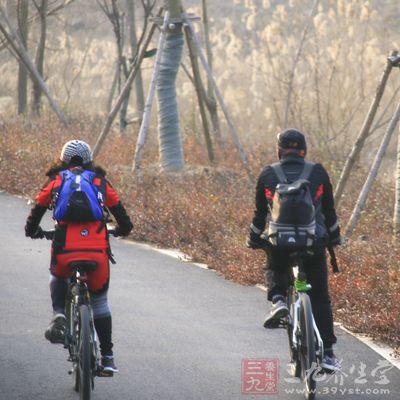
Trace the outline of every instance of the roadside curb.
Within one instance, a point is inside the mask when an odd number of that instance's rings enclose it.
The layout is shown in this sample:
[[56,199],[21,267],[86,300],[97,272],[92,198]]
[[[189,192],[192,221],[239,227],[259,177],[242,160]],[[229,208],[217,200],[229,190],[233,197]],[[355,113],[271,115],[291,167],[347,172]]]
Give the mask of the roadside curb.
[[387,345],[380,342],[374,341],[373,338],[365,334],[361,334],[355,333],[350,330],[346,328],[340,323],[335,323],[335,326],[338,326],[342,330],[350,335],[354,337],[366,345],[392,364],[398,369],[400,370],[400,359],[393,356],[395,350]]

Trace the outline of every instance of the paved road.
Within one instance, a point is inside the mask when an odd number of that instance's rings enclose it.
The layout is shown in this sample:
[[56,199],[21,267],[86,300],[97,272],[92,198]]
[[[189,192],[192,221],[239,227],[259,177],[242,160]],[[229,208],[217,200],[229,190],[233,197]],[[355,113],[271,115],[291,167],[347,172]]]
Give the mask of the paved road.
[[[255,287],[243,287],[218,277],[215,273],[181,262],[140,245],[114,239],[113,248],[118,264],[112,268],[112,285],[110,291],[110,300],[114,315],[114,336],[116,360],[121,372],[114,379],[98,378],[93,399],[189,400],[194,399],[303,399],[302,395],[295,392],[302,387],[297,383],[291,383],[286,369],[287,345],[284,331],[266,331],[261,325],[266,310],[265,293]],[[0,192],[0,208],[2,212],[0,239],[2,254],[0,288],[0,399],[68,400],[77,399],[68,372],[67,352],[60,347],[46,342],[43,333],[51,314],[48,290],[48,277],[49,243],[45,241],[33,241],[24,237],[23,226],[29,208],[23,201]],[[383,360],[366,346],[339,330],[338,357],[343,358],[344,373],[336,383],[334,379],[318,383],[320,391],[330,393],[317,396],[323,399],[400,399],[400,372],[395,367],[385,372]],[[279,362],[278,393],[254,396],[242,393],[241,365],[243,359],[266,359]],[[361,394],[353,393],[357,388]]]

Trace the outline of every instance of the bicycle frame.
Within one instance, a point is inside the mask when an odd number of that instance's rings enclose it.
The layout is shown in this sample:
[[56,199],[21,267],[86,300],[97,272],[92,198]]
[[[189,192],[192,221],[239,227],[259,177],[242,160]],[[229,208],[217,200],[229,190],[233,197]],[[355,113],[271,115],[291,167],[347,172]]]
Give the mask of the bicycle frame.
[[68,349],[70,356],[68,360],[72,362],[72,368],[68,373],[74,377],[74,387],[75,391],[79,392],[81,400],[90,400],[91,396],[91,392],[94,388],[94,376],[101,376],[101,372],[99,352],[97,342],[97,336],[94,324],[93,313],[90,300],[90,295],[86,283],[86,271],[89,270],[89,263],[93,269],[96,264],[90,261],[79,261],[71,263],[71,267],[75,272],[73,276],[72,281],[69,285],[66,304],[67,324],[67,332],[64,347]]
[[[289,308],[290,314],[289,316],[292,321],[288,321],[288,323],[292,323],[292,339],[293,347],[296,348],[299,346],[297,338],[299,333],[300,328],[299,324],[300,314],[300,302],[301,304],[300,294],[309,296],[304,292],[300,292],[294,289],[295,297],[295,301],[291,304],[289,304]],[[319,362],[321,362],[324,353],[323,342],[316,324],[314,315],[312,319],[313,323],[314,333],[318,346],[316,350],[316,356]],[[292,267],[292,278],[297,279],[298,275],[298,271],[299,267],[295,266],[296,267]]]
[[64,346],[66,348],[70,351],[71,361],[76,363],[76,360],[71,353],[71,345],[74,345],[76,341],[73,330],[79,323],[78,318],[78,312],[77,308],[81,305],[85,304],[88,308],[90,313],[90,326],[93,328],[91,333],[93,337],[93,341],[94,351],[96,355],[96,366],[100,365],[98,351],[98,339],[96,331],[94,328],[94,322],[93,313],[90,301],[90,295],[86,283],[86,276],[78,271],[75,274],[72,278],[73,281],[69,284],[66,308],[70,307],[72,309],[67,311],[67,325],[68,329],[66,337],[66,342]]

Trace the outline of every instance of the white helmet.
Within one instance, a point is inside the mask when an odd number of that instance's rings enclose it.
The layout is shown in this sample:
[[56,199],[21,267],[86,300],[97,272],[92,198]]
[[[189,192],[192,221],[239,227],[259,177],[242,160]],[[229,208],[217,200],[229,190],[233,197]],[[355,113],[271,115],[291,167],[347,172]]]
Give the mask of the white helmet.
[[85,142],[81,140],[72,140],[67,142],[66,142],[61,151],[60,160],[67,164],[71,162],[72,157],[80,157],[83,164],[87,164],[91,162],[93,158],[92,152],[90,146]]

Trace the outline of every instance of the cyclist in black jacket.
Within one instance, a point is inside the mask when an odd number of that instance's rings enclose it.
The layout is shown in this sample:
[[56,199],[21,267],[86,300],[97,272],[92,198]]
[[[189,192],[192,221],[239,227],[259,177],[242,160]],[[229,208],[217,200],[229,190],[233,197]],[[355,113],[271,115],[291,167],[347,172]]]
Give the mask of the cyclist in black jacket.
[[[313,199],[316,212],[316,242],[313,249],[313,254],[304,258],[304,268],[312,288],[309,293],[316,322],[324,344],[324,355],[321,367],[327,370],[334,371],[340,367],[332,349],[336,339],[334,332],[332,311],[328,289],[328,276],[326,256],[325,252],[327,243],[334,246],[340,244],[340,229],[334,206],[332,187],[328,174],[321,164],[315,164],[309,177],[311,194]],[[290,267],[290,259],[288,251],[268,246],[266,267],[265,268],[268,291],[268,300],[273,302],[272,308],[263,325],[267,328],[271,326],[271,322],[288,315],[289,311],[285,299],[289,282],[288,277],[288,271]],[[256,189],[256,207],[253,220],[250,229],[250,236],[247,243],[250,248],[258,248],[266,243],[261,236],[265,229],[267,220],[269,216],[275,189],[279,181],[272,167],[268,165],[260,174]],[[296,129],[287,129],[278,135],[278,158],[289,183],[298,179],[304,167],[307,149],[304,135]]]

